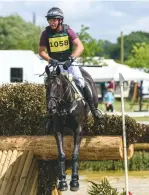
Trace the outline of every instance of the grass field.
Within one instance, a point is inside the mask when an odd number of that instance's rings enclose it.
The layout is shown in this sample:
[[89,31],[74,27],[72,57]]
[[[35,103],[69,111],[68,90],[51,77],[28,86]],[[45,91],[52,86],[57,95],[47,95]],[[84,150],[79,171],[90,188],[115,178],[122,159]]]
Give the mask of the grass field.
[[[125,112],[132,112],[139,111],[139,102],[136,102],[134,103],[126,100],[124,101],[125,105]],[[121,102],[120,100],[116,100],[114,104],[114,110],[118,112],[121,112]],[[147,116],[143,117],[132,117],[137,121],[149,121],[149,117]],[[142,110],[147,110],[149,113],[149,101],[147,101],[143,103]],[[100,103],[99,105],[99,109],[103,110],[101,111],[106,111],[104,103]]]
[[147,122],[145,121],[149,122],[149,117],[147,116],[143,117],[131,117],[133,118],[137,121],[144,121]]
[[[134,103],[126,100],[124,101],[125,105],[125,111],[128,112],[133,112],[139,110],[139,102],[136,102]],[[114,104],[114,110],[117,111],[121,111],[121,102],[120,100],[116,100]],[[149,112],[149,101],[145,101],[147,102],[144,102],[142,108],[144,110],[148,110]],[[99,107],[105,111],[105,107],[104,103],[100,103],[99,106]]]

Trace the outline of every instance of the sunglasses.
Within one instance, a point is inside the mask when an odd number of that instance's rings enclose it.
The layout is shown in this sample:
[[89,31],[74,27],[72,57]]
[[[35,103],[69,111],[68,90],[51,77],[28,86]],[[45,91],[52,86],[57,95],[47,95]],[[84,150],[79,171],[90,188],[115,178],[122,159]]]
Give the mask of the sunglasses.
[[50,23],[58,21],[60,19],[54,18],[47,18],[47,21]]

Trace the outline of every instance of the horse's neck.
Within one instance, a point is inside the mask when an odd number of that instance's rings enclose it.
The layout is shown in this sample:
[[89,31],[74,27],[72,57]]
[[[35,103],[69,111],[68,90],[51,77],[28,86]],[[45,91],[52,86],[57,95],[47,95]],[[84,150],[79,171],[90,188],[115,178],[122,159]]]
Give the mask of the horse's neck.
[[63,97],[65,101],[67,98],[68,103],[73,101],[73,96],[75,92],[74,91],[73,89],[72,91],[72,86],[69,80],[68,79],[65,75],[61,75],[61,79],[63,87],[63,93],[64,97]]
[[73,78],[72,74],[64,74],[64,76],[65,76],[67,81],[70,83],[71,87],[71,89],[74,94],[73,94],[75,99],[78,101],[81,100],[83,100],[84,104],[85,103],[83,99],[84,99],[84,98],[78,87],[75,82]]

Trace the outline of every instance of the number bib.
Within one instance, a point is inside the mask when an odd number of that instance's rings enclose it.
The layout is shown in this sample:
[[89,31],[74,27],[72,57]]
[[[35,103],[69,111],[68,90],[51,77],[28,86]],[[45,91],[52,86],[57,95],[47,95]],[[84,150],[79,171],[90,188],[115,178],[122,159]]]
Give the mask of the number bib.
[[65,51],[70,49],[69,39],[68,36],[64,36],[60,37],[56,37],[47,39],[49,40],[49,44],[51,52],[60,52]]

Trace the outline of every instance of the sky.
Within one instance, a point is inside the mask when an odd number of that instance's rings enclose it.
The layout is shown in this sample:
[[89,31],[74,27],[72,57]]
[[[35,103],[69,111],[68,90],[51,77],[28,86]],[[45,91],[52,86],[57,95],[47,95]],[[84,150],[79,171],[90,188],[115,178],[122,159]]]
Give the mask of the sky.
[[33,22],[33,12],[36,13],[36,25],[45,26],[45,28],[48,24],[45,17],[46,14],[51,7],[59,7],[63,11],[65,18],[64,23],[68,24],[75,32],[79,32],[82,24],[85,26],[89,27],[89,32],[93,38],[98,39],[107,40],[115,43],[122,30],[124,35],[128,34],[133,31],[142,31],[149,32],[149,0],[147,1],[138,0],[134,1],[126,0],[128,1],[109,1],[103,0],[105,1],[97,0],[58,0],[60,1],[46,0],[41,1],[33,0],[0,0],[0,16],[6,16],[12,14],[17,14],[21,16],[25,21]]

